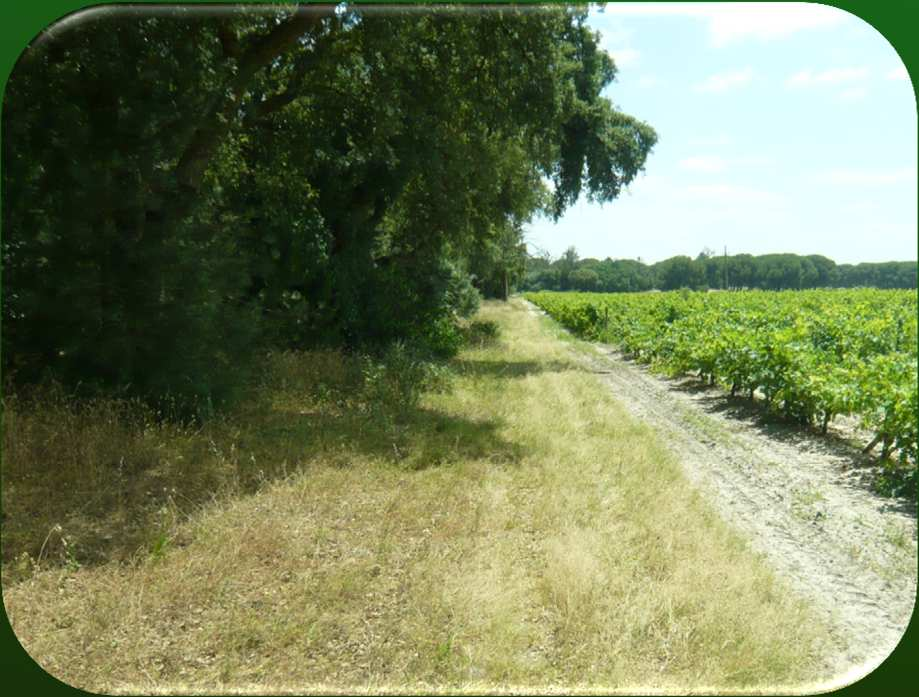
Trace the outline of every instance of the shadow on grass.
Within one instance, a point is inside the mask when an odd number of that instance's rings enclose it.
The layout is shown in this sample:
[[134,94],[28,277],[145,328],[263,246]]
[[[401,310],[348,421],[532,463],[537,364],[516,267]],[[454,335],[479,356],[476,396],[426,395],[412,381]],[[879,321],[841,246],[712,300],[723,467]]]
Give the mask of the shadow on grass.
[[[467,461],[485,461],[500,466],[517,466],[527,454],[526,448],[501,436],[503,421],[464,417],[417,406],[395,411],[376,405],[348,408],[291,397],[280,405],[257,401],[251,410],[224,421],[216,420],[199,432],[178,431],[167,426],[152,426],[152,431],[104,422],[96,435],[87,435],[91,426],[104,420],[94,413],[76,417],[63,435],[50,418],[39,428],[22,429],[20,439],[28,440],[29,450],[4,463],[3,581],[12,582],[28,576],[37,558],[43,566],[95,566],[112,561],[149,556],[165,545],[180,546],[186,543],[174,536],[176,525],[209,502],[251,495],[266,485],[317,467],[393,466],[410,473]],[[74,453],[83,436],[85,454]]]
[[453,361],[452,365],[458,374],[480,378],[514,378],[543,373],[574,371],[584,371],[581,367],[569,362],[561,361],[531,361],[475,360],[461,359]]
[[464,460],[487,460],[494,463],[517,464],[526,456],[526,449],[522,444],[511,442],[500,435],[503,424],[502,420],[470,419],[426,408],[415,408],[400,414],[322,413],[298,414],[287,412],[276,412],[271,424],[263,427],[260,439],[276,439],[289,454],[288,462],[304,458],[317,459],[346,468],[362,455],[377,458],[411,470],[420,470]]

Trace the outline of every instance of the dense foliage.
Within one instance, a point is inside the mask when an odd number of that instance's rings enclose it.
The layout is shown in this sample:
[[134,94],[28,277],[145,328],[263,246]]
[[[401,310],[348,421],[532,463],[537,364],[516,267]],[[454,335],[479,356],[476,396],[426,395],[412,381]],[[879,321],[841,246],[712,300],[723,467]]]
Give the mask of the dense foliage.
[[896,468],[888,485],[895,490],[911,490],[915,496],[917,467],[917,294],[911,291],[862,289],[789,292],[682,292],[627,294],[532,293],[526,296],[567,328],[586,338],[616,343],[641,361],[655,364],[675,374],[696,373],[702,378],[753,398],[758,392],[769,407],[795,420],[820,426],[824,431],[835,415],[854,415],[877,436],[873,444],[882,443],[882,460],[895,454]]
[[99,9],[47,31],[24,53],[7,85],[3,114],[3,367],[6,375],[26,384],[50,375],[75,388],[123,392],[161,401],[168,395],[201,411],[230,397],[259,347],[342,347],[376,351],[399,340],[432,354],[450,354],[461,339],[454,318],[475,309],[480,292],[502,294],[522,272],[521,225],[539,210],[557,216],[580,195],[610,201],[641,170],[656,137],[653,129],[615,109],[600,93],[615,78],[615,65],[585,24],[585,8],[407,11],[397,12],[342,5],[220,11],[176,7]]
[[608,292],[624,292],[650,290],[755,288],[769,290],[870,287],[892,289],[915,289],[917,285],[917,262],[898,262],[847,264],[838,265],[832,260],[819,255],[774,254],[755,256],[747,254],[720,256],[706,249],[694,259],[687,256],[677,256],[649,265],[637,260],[621,259],[579,259],[575,250],[571,248],[554,262],[544,258],[527,258],[525,276],[517,286],[523,291],[566,290]]

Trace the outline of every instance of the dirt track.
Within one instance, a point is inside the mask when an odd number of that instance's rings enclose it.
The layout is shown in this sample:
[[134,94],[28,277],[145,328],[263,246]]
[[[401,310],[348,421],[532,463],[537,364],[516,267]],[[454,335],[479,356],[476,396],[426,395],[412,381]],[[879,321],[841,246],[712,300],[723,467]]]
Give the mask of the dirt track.
[[798,427],[769,421],[760,409],[739,398],[730,398],[722,389],[704,387],[695,379],[667,379],[650,373],[646,368],[624,358],[613,346],[595,345],[591,354],[577,353],[635,417],[655,428],[682,464],[691,482],[708,493],[722,516],[747,536],[752,546],[801,595],[826,616],[835,633],[830,639],[836,651],[828,670],[847,683],[872,670],[890,654],[902,636],[911,616],[916,595],[916,506],[872,494],[865,473],[871,461],[839,433],[822,436]]

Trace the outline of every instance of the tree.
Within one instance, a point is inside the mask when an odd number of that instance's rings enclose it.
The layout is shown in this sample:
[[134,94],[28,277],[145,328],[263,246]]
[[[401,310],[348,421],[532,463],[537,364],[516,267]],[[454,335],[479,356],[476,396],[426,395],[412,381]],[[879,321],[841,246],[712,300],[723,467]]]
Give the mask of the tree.
[[827,288],[836,286],[838,279],[838,273],[836,265],[834,261],[823,256],[819,255],[811,255],[807,257],[816,272],[815,286]]
[[570,280],[571,286],[574,290],[583,291],[595,291],[599,289],[599,277],[596,271],[590,268],[581,267],[575,270],[571,275]]
[[578,260],[578,255],[574,246],[569,246],[562,256],[555,262],[554,266],[557,271],[559,280],[559,286],[561,290],[567,290],[571,288],[571,277],[577,268]]
[[696,260],[703,266],[707,286],[711,288],[719,288],[724,289],[727,284],[725,276],[728,264],[727,258],[712,255]]
[[676,256],[655,264],[655,269],[658,279],[657,287],[666,290],[671,290],[683,288],[689,288],[694,289],[703,287],[705,283],[705,274],[703,265],[687,256]]
[[234,241],[217,234],[198,213],[205,165],[220,137],[234,120],[253,78],[301,37],[318,31],[329,20],[317,12],[301,13],[275,23],[268,15],[244,21],[236,16],[207,21],[180,8],[169,9],[155,17],[108,8],[94,12],[92,21],[70,23],[60,31],[50,30],[23,55],[8,85],[3,114],[5,282],[17,295],[5,306],[4,359],[24,377],[35,379],[50,367],[66,382],[125,388],[142,393],[180,392],[205,403],[223,397],[233,371],[229,357],[252,337],[247,312],[237,313],[239,266]]
[[468,255],[467,264],[475,286],[485,297],[507,299],[511,291],[523,277],[526,270],[526,247],[522,240],[522,228],[511,224],[496,226],[492,235],[480,239]]
[[585,23],[585,9],[560,7],[534,12],[509,8],[473,14],[460,8],[398,14],[344,4],[209,15],[177,7],[152,14],[109,8],[47,34],[25,53],[8,85],[3,123],[5,268],[4,363],[28,381],[50,369],[68,384],[122,389],[156,399],[172,393],[197,402],[219,401],[258,344],[377,346],[399,339],[443,349],[452,316],[469,305],[468,271],[492,265],[508,288],[520,270],[519,229],[538,210],[557,216],[580,195],[610,201],[640,171],[656,138],[652,128],[614,109],[602,93],[615,75],[614,64]]
[[757,271],[757,266],[755,261],[755,257],[749,254],[740,254],[729,257],[728,266],[729,288],[752,288],[758,286]]

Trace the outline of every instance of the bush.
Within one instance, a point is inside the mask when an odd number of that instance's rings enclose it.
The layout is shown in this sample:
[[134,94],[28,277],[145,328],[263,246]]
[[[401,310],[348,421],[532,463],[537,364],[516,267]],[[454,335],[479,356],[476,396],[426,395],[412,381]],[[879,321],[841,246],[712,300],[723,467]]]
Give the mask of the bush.
[[440,317],[435,320],[425,329],[423,334],[417,339],[418,351],[428,354],[432,359],[445,359],[454,356],[463,345],[464,341],[463,335],[458,325],[450,317]]
[[448,306],[459,316],[465,318],[472,316],[480,307],[482,295],[475,287],[469,274],[460,271],[451,265],[449,269],[449,278],[447,286],[446,299]]
[[404,420],[413,409],[417,407],[423,392],[445,388],[447,372],[435,363],[424,359],[401,342],[395,342],[378,359],[367,356],[362,357],[362,370],[363,380],[361,400],[369,413],[389,419]]
[[500,334],[500,327],[496,322],[490,321],[474,321],[462,329],[464,341],[467,345],[478,348],[482,348],[493,345],[498,341]]
[[387,421],[405,418],[418,404],[423,392],[445,389],[448,383],[448,372],[445,366],[428,359],[424,352],[403,342],[396,342],[376,353],[347,353],[337,350],[298,352],[289,351],[272,355],[266,370],[266,378],[262,387],[266,392],[299,393],[324,411],[361,413]]

